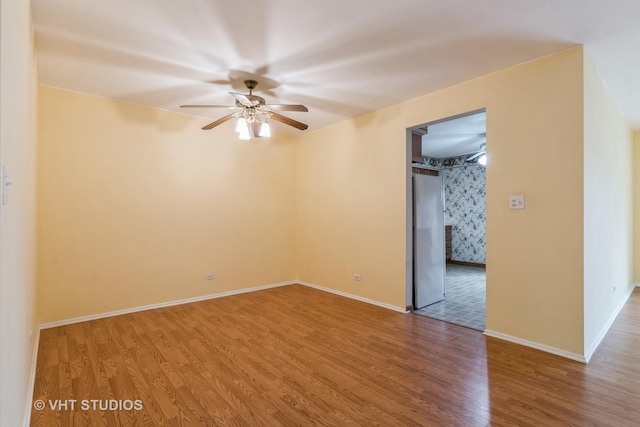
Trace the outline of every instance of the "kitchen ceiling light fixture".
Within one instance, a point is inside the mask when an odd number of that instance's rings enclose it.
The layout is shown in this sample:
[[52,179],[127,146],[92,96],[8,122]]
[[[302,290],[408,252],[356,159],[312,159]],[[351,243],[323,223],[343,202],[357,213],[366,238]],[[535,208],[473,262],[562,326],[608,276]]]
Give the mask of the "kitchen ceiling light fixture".
[[182,105],[181,108],[221,108],[237,110],[203,127],[202,130],[209,130],[235,117],[238,119],[236,125],[235,130],[241,140],[249,140],[255,137],[262,137],[267,138],[271,137],[270,120],[275,120],[301,130],[306,130],[308,125],[277,113],[274,111],[286,111],[307,112],[308,110],[304,105],[284,104],[266,104],[265,99],[259,96],[253,95],[252,91],[259,84],[254,80],[245,80],[244,83],[249,90],[249,95],[231,92],[229,93],[236,99],[235,106],[211,105]]
[[466,162],[471,162],[475,160],[477,163],[483,166],[486,166],[487,159],[486,152],[486,143],[482,143],[480,147],[480,150],[474,154],[468,157],[467,156]]

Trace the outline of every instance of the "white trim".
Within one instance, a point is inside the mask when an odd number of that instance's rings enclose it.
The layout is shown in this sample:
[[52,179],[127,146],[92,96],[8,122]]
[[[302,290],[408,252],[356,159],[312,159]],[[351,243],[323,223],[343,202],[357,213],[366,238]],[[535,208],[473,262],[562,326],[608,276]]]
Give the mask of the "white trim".
[[40,324],[37,328],[41,329],[45,329],[104,318],[154,309],[167,307],[202,301],[240,294],[280,287],[299,283],[296,281],[286,281],[272,284],[223,292],[178,300],[140,306],[134,307],[91,315]]
[[40,327],[38,326],[35,331],[35,340],[33,346],[32,360],[28,384],[27,399],[25,413],[24,426],[29,427],[31,423],[31,412],[33,401],[33,397],[35,382],[36,370],[38,353],[40,336]]
[[396,306],[359,296],[340,291],[311,283],[302,281],[295,281],[294,283],[300,284],[309,287],[355,300],[398,312],[405,314],[409,312],[405,308]]
[[587,364],[587,360],[585,356],[542,344],[526,340],[491,330],[485,330],[484,335],[500,339],[522,345],[539,350]]
[[88,321],[106,318],[120,315],[185,304],[235,295],[291,285],[298,284],[345,297],[402,313],[408,313],[408,311],[404,308],[362,297],[311,283],[297,280],[291,280],[277,283],[235,290],[189,298],[135,307],[101,313],[39,324],[37,328],[38,340],[40,330]]
[[615,309],[606,323],[603,327],[591,346],[588,350],[585,355],[587,363],[593,355],[602,341],[617,317],[630,297],[636,287],[640,285],[636,283],[635,286],[630,287],[626,295],[621,301]]

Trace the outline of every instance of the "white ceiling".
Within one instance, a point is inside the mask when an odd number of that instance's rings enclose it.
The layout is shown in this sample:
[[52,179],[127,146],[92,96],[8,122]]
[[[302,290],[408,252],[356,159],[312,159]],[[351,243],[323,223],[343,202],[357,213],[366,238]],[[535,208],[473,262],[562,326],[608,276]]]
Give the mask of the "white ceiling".
[[[301,103],[309,107],[309,113],[293,112],[285,114],[310,125],[309,131],[504,68],[584,43],[617,102],[633,128],[640,129],[640,29],[640,1],[636,0],[393,0],[327,0],[321,1],[261,0],[32,0],[39,78],[43,84],[216,119],[226,113],[219,110],[180,110],[179,104],[233,104],[229,90],[246,92],[241,81],[251,76],[260,82],[255,94],[264,96],[268,103]],[[277,123],[277,131],[300,132]]]
[[422,156],[438,158],[450,158],[479,152],[482,144],[486,143],[486,112],[477,113],[439,122],[426,126],[428,132],[422,136]]

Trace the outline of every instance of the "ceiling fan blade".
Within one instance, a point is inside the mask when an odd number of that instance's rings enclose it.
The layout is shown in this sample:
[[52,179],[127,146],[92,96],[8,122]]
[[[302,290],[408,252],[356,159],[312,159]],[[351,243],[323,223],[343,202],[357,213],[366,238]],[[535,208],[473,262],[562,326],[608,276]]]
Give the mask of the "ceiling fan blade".
[[259,104],[259,102],[257,101],[251,101],[246,95],[238,93],[232,92],[228,92],[242,105],[248,107],[253,107]]
[[485,154],[485,151],[481,151],[467,158],[466,161],[470,161],[476,159],[476,158],[481,156],[481,155]]
[[286,117],[274,112],[272,112],[271,118],[275,120],[291,126],[296,128],[300,130],[305,130],[309,127],[305,124],[287,117]]
[[226,122],[234,117],[234,114],[229,114],[203,127],[202,130],[208,130],[213,128],[221,124]]
[[283,104],[270,104],[266,105],[272,110],[281,111],[293,111],[308,112],[308,108],[303,105]]
[[181,105],[180,108],[222,108],[233,109],[238,108],[234,106],[222,105]]

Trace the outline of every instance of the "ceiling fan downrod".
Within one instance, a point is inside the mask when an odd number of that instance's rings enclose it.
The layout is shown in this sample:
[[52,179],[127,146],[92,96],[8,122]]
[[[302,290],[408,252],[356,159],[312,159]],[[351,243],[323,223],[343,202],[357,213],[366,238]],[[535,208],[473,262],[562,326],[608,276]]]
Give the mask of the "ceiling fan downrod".
[[246,86],[249,90],[249,95],[252,95],[252,91],[257,85],[258,84],[257,81],[248,79],[249,80],[244,80],[245,87]]

